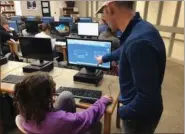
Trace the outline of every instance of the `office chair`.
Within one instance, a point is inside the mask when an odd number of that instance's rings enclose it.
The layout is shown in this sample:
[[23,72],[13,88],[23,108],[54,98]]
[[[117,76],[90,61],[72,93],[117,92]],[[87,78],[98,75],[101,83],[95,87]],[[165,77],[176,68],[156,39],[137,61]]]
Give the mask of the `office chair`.
[[36,16],[27,16],[26,19],[28,21],[35,21],[36,20]]
[[47,23],[54,22],[54,17],[42,17],[41,20],[43,23]]
[[11,16],[10,19],[11,21],[15,21],[19,23],[21,20],[21,16]]
[[15,28],[13,29],[18,33],[19,32],[17,22],[15,21],[8,21],[9,27]]
[[59,21],[62,22],[69,22],[70,27],[72,27],[73,23],[73,18],[71,17],[63,17],[63,16],[59,18]]
[[80,17],[80,21],[78,22],[92,22],[92,18],[90,17]]

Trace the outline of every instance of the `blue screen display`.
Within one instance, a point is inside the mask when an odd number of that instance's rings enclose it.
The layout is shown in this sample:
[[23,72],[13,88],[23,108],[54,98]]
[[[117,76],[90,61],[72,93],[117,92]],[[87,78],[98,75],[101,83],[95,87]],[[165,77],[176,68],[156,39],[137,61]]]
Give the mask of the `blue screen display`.
[[[91,67],[97,67],[97,62],[96,57],[98,56],[102,56],[106,54],[111,53],[111,42],[107,41],[97,41],[87,40],[71,39],[67,39],[67,43],[68,57],[68,61],[70,64],[79,65],[83,65]],[[110,62],[106,63],[104,63],[98,66],[101,68],[104,68],[109,69],[110,67]]]

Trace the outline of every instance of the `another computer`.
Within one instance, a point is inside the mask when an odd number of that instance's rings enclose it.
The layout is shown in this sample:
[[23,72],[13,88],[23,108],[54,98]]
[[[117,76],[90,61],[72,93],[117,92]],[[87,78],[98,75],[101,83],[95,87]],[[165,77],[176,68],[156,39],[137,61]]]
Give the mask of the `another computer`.
[[42,24],[42,21],[26,21],[25,24],[27,32],[31,34],[36,34],[40,32],[39,25],[40,24]]
[[78,25],[78,34],[79,36],[94,37],[98,37],[99,35],[99,29],[98,31],[99,27],[99,24],[97,23],[86,23],[82,22],[84,23],[79,22]]
[[98,84],[101,79],[102,81],[103,75],[103,74],[101,70],[110,70],[111,66],[111,62],[100,64],[98,66],[96,58],[98,56],[102,56],[106,54],[111,53],[111,49],[112,43],[111,41],[86,39],[68,38],[67,39],[67,44],[66,42],[67,52],[67,57],[68,57],[67,61],[69,65],[74,66],[82,67],[81,71],[77,74],[74,76],[74,80],[77,81],[85,82],[94,84]]
[[51,29],[51,35],[55,38],[62,38],[63,36],[63,38],[69,35],[70,33],[70,27],[68,22],[52,22],[50,23]]
[[33,72],[36,71],[46,71],[48,72],[52,70],[53,68],[53,54],[51,42],[51,39],[47,38],[43,38],[27,37],[20,37],[19,39],[21,51],[24,58],[29,58],[38,60],[37,61],[30,64],[32,65],[26,68],[25,66],[23,69],[23,71]]

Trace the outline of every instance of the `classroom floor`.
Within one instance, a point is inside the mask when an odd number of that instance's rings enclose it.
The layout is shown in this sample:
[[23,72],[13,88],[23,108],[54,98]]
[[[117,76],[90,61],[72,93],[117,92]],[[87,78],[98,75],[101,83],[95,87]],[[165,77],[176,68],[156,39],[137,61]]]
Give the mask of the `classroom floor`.
[[[162,117],[158,126],[156,130],[156,133],[184,133],[184,66],[171,61],[168,61],[164,80],[162,93],[163,95],[164,109]],[[116,129],[116,109],[112,117],[111,133],[120,133],[121,131],[120,129]],[[20,133],[16,130],[8,134],[11,134]],[[103,118],[102,121],[103,123]]]

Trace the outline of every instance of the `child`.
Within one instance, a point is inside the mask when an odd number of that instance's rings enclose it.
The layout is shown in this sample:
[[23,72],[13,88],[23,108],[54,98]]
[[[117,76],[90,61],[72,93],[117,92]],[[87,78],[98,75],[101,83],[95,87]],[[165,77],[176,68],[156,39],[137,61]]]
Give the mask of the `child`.
[[75,113],[76,112],[75,103],[71,93],[67,91],[61,93],[58,97],[55,103],[53,98],[55,94],[55,84],[51,76],[47,74],[33,74],[25,78],[22,82],[15,85],[15,89],[14,96],[16,106],[20,114],[17,116],[19,124],[21,124],[22,130],[28,133],[32,133],[43,134],[47,133],[50,134],[83,134],[87,132],[92,126],[100,120],[104,113],[108,104],[113,100],[109,96],[104,96],[91,106],[91,107],[84,111]]

